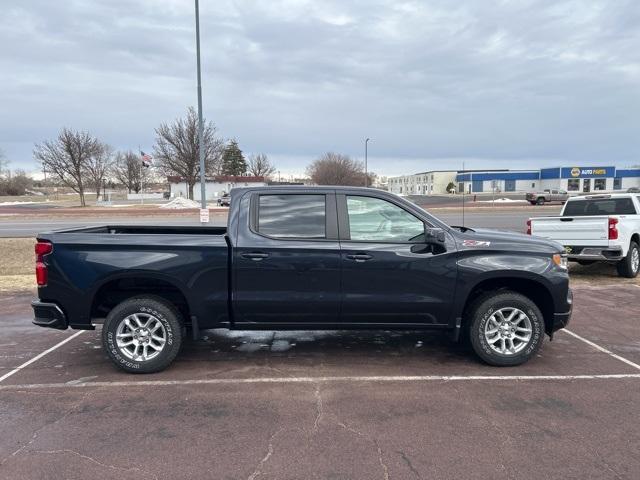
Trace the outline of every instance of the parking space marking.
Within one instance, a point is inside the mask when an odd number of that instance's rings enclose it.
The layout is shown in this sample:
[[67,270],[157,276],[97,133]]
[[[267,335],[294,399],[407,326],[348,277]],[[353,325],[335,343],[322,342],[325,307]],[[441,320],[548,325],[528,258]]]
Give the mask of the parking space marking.
[[267,377],[247,378],[172,380],[126,381],[70,383],[28,384],[1,385],[0,390],[60,389],[65,388],[110,387],[145,387],[197,385],[252,384],[296,383],[301,384],[352,382],[422,382],[441,381],[445,382],[456,381],[545,381],[578,380],[636,379],[640,379],[640,373],[636,374],[606,374],[584,375],[485,375],[461,376],[432,375],[424,376],[332,376],[310,377]]
[[65,344],[72,340],[84,332],[86,330],[81,330],[68,337],[52,347],[44,351],[11,371],[0,377],[0,383],[15,374],[38,360],[48,354],[54,351]]
[[605,353],[614,358],[626,364],[631,366],[636,369],[640,370],[640,365],[629,360],[621,356],[616,354],[605,348],[600,346],[589,340],[567,329],[564,329],[564,332],[585,343],[591,346],[601,352]]

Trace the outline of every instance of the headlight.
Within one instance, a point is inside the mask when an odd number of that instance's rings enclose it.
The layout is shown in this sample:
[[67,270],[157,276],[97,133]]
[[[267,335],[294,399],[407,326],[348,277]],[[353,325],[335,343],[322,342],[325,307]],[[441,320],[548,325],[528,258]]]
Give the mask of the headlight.
[[566,255],[565,254],[561,254],[557,253],[559,254],[554,254],[552,258],[554,263],[560,268],[565,269],[565,271],[568,267],[568,260]]

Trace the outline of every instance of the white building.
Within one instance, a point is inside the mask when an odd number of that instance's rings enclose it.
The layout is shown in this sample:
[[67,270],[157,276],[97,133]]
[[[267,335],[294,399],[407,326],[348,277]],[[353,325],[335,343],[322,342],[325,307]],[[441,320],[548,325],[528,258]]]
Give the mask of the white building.
[[[264,177],[244,176],[224,176],[220,176],[210,177],[206,178],[205,187],[205,196],[207,200],[214,200],[229,192],[236,187],[246,187],[253,186],[258,187],[268,185]],[[184,178],[173,176],[167,177],[170,185],[170,192],[171,198],[180,197],[188,198],[188,185]],[[201,189],[200,182],[196,182],[193,189],[194,198],[192,199],[197,201],[201,199]]]
[[406,195],[419,195],[446,194],[448,185],[455,182],[457,171],[429,171],[411,175],[407,175],[398,177],[390,177],[388,180],[388,189],[391,193]]

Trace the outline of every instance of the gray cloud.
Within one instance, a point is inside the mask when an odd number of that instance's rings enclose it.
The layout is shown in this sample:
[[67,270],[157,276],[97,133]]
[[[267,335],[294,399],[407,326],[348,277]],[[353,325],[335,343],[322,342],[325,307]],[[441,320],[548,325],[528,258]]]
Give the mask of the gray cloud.
[[[264,151],[278,158],[282,171],[303,171],[305,162],[324,151],[333,150],[360,156],[364,137],[371,136],[372,169],[392,174],[447,165],[469,157],[472,164],[523,166],[563,163],[627,165],[640,162],[637,114],[640,106],[640,7],[636,0],[600,1],[443,1],[238,1],[214,2],[203,0],[201,4],[205,115],[216,122],[222,136],[237,138],[245,152]],[[16,166],[30,166],[32,143],[54,136],[63,125],[90,130],[119,148],[150,147],[156,125],[180,115],[195,101],[193,6],[191,1],[113,1],[60,2],[36,1],[6,4],[0,22],[0,146]]]

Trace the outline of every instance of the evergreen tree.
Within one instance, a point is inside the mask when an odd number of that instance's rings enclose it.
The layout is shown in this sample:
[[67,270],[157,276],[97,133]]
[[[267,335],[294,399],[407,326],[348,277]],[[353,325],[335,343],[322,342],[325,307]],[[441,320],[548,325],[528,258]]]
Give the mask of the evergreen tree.
[[240,149],[236,140],[231,140],[224,150],[222,157],[222,174],[238,176],[245,174],[247,171],[247,163]]

